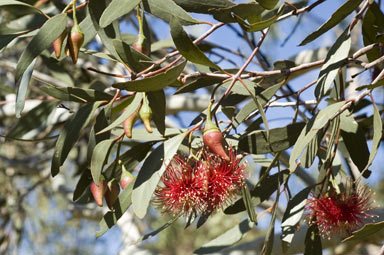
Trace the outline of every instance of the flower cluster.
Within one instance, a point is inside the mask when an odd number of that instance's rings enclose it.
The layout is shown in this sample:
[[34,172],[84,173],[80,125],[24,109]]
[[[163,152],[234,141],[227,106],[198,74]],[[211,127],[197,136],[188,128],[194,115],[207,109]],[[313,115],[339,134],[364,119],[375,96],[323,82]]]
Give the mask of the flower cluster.
[[348,185],[351,182],[347,182],[347,186],[343,191],[338,194],[334,189],[332,189],[326,193],[316,197],[312,197],[307,204],[306,209],[308,213],[308,220],[310,225],[317,225],[321,236],[330,238],[335,235],[349,234],[363,223],[365,218],[369,217],[373,217],[373,215],[366,213],[373,208],[372,192],[361,184],[352,185]]
[[176,155],[172,160],[166,169],[164,174],[161,179],[161,183],[155,191],[155,198],[154,203],[158,205],[163,211],[175,215],[184,214],[186,217],[192,213],[201,214],[213,212],[230,204],[233,199],[240,193],[243,186],[245,177],[244,174],[245,163],[240,164],[241,159],[237,158],[236,152],[231,149],[228,152],[231,160],[229,162],[214,154],[203,149],[202,155],[201,159],[197,161],[193,160],[188,161],[187,159]]

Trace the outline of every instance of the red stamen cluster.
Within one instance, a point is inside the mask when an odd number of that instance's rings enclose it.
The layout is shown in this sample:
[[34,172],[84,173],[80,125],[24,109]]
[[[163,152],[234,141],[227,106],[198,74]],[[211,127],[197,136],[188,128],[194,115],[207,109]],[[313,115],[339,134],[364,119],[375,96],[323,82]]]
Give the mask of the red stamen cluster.
[[371,191],[361,184],[357,184],[356,186],[348,185],[344,191],[339,194],[338,195],[334,189],[325,194],[323,194],[318,197],[311,198],[308,203],[306,209],[308,211],[309,225],[317,224],[320,234],[325,237],[326,235],[329,239],[334,235],[351,234],[351,232],[357,228],[363,223],[365,218],[374,216],[366,212],[372,209],[372,195]]
[[229,153],[231,160],[228,162],[220,157],[204,150],[202,159],[196,162],[195,160],[188,161],[176,155],[166,169],[164,174],[161,179],[161,184],[155,191],[155,204],[162,208],[163,212],[167,212],[176,215],[183,213],[186,217],[192,213],[201,214],[215,211],[229,204],[239,194],[244,183],[244,172],[245,164],[240,164],[240,159],[236,157],[236,153],[230,148]]

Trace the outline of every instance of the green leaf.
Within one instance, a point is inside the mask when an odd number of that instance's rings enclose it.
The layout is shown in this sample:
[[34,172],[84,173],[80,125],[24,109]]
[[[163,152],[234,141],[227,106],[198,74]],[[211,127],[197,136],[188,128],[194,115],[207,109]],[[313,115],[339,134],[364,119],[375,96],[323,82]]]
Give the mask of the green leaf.
[[[384,43],[383,37],[378,35],[384,33],[384,15],[377,4],[373,2],[368,9],[364,16],[362,26],[362,31],[364,46],[370,45],[374,43]],[[380,48],[376,48],[371,50],[366,53],[369,61],[370,62],[374,61],[383,55],[380,52]]]
[[169,86],[174,82],[175,82],[178,77],[184,69],[186,62],[185,60],[177,65],[170,68],[165,71],[151,77],[138,80],[128,81],[129,82],[116,83],[112,85],[114,88],[123,89],[129,91],[143,92],[156,91],[165,88]]
[[300,46],[302,46],[314,40],[332,28],[337,25],[356,9],[360,4],[363,0],[348,0],[332,14],[331,18],[326,21],[320,28],[306,37],[300,44]]
[[16,34],[14,35],[0,35],[0,54],[3,49],[4,48],[14,39],[19,36]]
[[53,177],[59,173],[60,167],[64,162],[68,155],[71,149],[79,138],[81,130],[86,127],[91,119],[93,114],[98,107],[103,103],[101,102],[95,102],[86,105],[82,107],[65,123],[64,127],[61,131],[56,144],[52,160],[51,173]]
[[165,94],[163,90],[158,90],[160,91],[155,91],[147,93],[150,108],[152,109],[152,114],[153,112],[152,118],[155,123],[156,126],[158,131],[163,135],[164,135],[165,131],[165,123],[166,105],[166,101]]
[[382,137],[383,129],[383,125],[380,112],[377,107],[375,103],[373,101],[373,108],[374,112],[373,117],[373,130],[372,147],[367,165],[366,166],[362,172],[363,177],[363,173],[368,170],[369,167],[372,163],[376,155]]
[[223,8],[230,7],[235,5],[232,1],[226,0],[174,0],[175,3],[184,9],[189,12],[202,13],[209,14],[211,9],[216,8]]
[[143,0],[142,2],[146,11],[170,24],[171,19],[174,17],[178,18],[182,24],[183,25],[191,25],[198,24],[201,22],[195,19],[183,9],[174,2],[175,1],[169,0]]
[[276,6],[279,1],[280,0],[256,0],[263,8],[271,10]]
[[[285,82],[283,81],[278,84],[272,86],[264,90],[260,88],[256,87],[256,89],[255,94],[257,99],[260,104],[260,105],[264,107],[268,101],[269,101]],[[243,107],[240,110],[233,121],[233,125],[236,127],[242,123],[248,116],[251,113],[257,109],[257,106],[254,100],[251,100]]]
[[282,230],[282,234],[281,238],[283,242],[291,244],[295,233],[297,224],[299,223],[303,215],[306,204],[307,198],[312,188],[311,186],[303,189],[291,199],[289,200],[283,217],[281,226]]
[[98,132],[101,133],[111,130],[121,124],[125,120],[134,112],[136,111],[139,106],[142,99],[142,95],[141,93],[137,93],[134,97],[134,99],[132,95],[130,98],[132,101],[123,113],[114,121],[107,127],[100,131]]
[[245,235],[248,232],[253,228],[254,224],[247,219],[245,219],[239,224],[226,231],[226,232],[222,234],[216,238],[205,244],[200,248],[194,251],[194,254],[206,254],[218,252],[223,249],[227,248],[235,244],[241,240]]
[[313,163],[317,154],[320,143],[319,143],[321,140],[323,136],[323,132],[319,132],[310,142],[303,153],[303,154],[300,159],[302,163],[302,167],[307,168],[309,168]]
[[180,87],[175,93],[175,94],[179,94],[188,92],[192,92],[198,89],[220,83],[220,82],[224,80],[224,78],[211,77],[207,77],[201,76],[200,77],[191,79],[188,79],[188,83]]
[[132,196],[133,209],[135,213],[139,218],[143,218],[146,214],[152,195],[158,183],[166,168],[176,153],[186,134],[182,133],[166,141],[158,147],[146,158],[135,182],[134,188]]
[[[168,139],[169,138],[179,134],[187,131],[187,129],[167,128],[163,134],[160,133],[157,128],[152,128],[153,132],[152,133],[148,133],[145,128],[134,128],[132,131],[132,140],[143,141],[163,141]],[[116,135],[120,135],[118,134],[121,133],[121,129],[117,131],[113,131],[112,133]]]
[[112,43],[111,39],[118,38],[119,40],[120,36],[120,33],[118,25],[118,22],[114,22],[110,25],[104,28],[100,27],[99,23],[101,16],[106,8],[106,6],[105,1],[91,0],[89,0],[89,2],[87,6],[89,13],[90,18],[91,18],[94,29],[97,33],[101,39],[102,43],[105,47],[115,58],[119,60],[119,57]]
[[247,185],[244,185],[243,189],[242,187],[242,198],[244,202],[245,207],[248,215],[249,220],[254,223],[257,224],[257,216],[255,212],[254,206],[252,202],[251,195],[249,189]]
[[103,29],[104,28],[110,24],[116,19],[128,13],[136,7],[141,1],[142,0],[133,0],[129,1],[123,0],[113,0],[107,7],[102,14],[100,18],[100,25]]
[[109,154],[112,147],[116,141],[114,138],[102,141],[95,146],[92,156],[91,163],[90,167],[93,180],[98,186],[100,178],[104,165],[107,163]]
[[340,124],[341,134],[344,143],[353,162],[358,168],[360,172],[364,170],[367,165],[369,160],[370,154],[364,132],[359,126],[349,111],[346,111],[341,114],[341,120]]
[[23,2],[11,0],[2,0],[0,4],[0,8],[2,6],[16,6],[18,8],[22,7],[25,8],[29,8],[27,9],[33,13],[36,13],[43,14],[43,13],[40,9],[33,6],[25,3]]
[[321,239],[317,225],[313,225],[309,227],[306,234],[305,243],[305,250],[304,255],[322,255],[322,248]]
[[328,122],[337,112],[345,103],[345,101],[330,105],[323,109],[309,121],[303,129],[298,138],[291,153],[289,164],[289,170],[294,171],[297,167],[296,163],[296,159],[298,159],[302,153],[303,149],[307,146],[318,133]]
[[88,188],[92,181],[92,176],[90,171],[88,170],[90,169],[85,169],[82,173],[79,180],[76,185],[73,195],[73,200],[74,202],[80,198]]
[[65,101],[70,101],[82,103],[88,102],[103,101],[109,101],[114,97],[111,95],[97,90],[91,89],[87,89],[75,87],[57,87],[52,85],[45,86],[39,87],[42,91],[51,96],[60,100]]
[[16,117],[19,118],[21,117],[21,113],[24,108],[25,102],[25,98],[28,88],[29,83],[32,76],[32,74],[36,60],[35,58],[30,64],[23,74],[19,83],[18,86],[16,97],[16,103],[15,107]]
[[113,45],[114,46],[117,53],[120,57],[122,61],[130,67],[133,71],[138,72],[142,71],[143,70],[152,65],[152,59],[145,55],[137,51],[130,46],[126,43],[121,40],[115,39],[111,41]]
[[381,221],[381,222],[365,224],[362,228],[358,230],[353,232],[352,235],[342,240],[342,242],[351,241],[357,241],[366,240],[370,236],[380,231],[384,228],[384,221]]
[[18,62],[16,69],[15,79],[17,83],[22,75],[30,65],[35,58],[39,55],[46,49],[51,46],[54,41],[59,37],[66,27],[67,21],[67,14],[59,14],[46,21],[37,34],[31,41],[23,52]]
[[170,24],[171,31],[171,35],[176,47],[179,51],[181,55],[182,55],[188,60],[195,63],[211,67],[221,71],[221,68],[214,63],[207,57],[205,55],[193,42],[188,35],[184,30],[180,22],[176,18],[172,18]]
[[100,231],[95,234],[97,238],[101,236],[108,231],[108,229],[112,228],[127,210],[131,204],[131,196],[133,188],[134,182],[134,181],[130,182],[127,187],[122,191],[114,205],[115,212],[110,211],[106,213],[103,217],[103,218],[99,223]]
[[227,23],[238,23],[239,19],[239,18],[243,20],[249,19],[252,20],[261,15],[264,10],[259,4],[250,2],[252,3],[248,3],[238,4],[237,5],[225,8],[216,8],[211,10],[210,13],[212,13],[215,19],[222,22]]
[[319,74],[318,81],[316,85],[315,92],[315,96],[319,99],[323,97],[327,92],[332,84],[338,73],[338,69],[345,63],[345,60],[348,56],[350,50],[351,44],[351,37],[347,28],[340,37],[336,41],[329,51]]
[[355,89],[359,91],[365,89],[369,89],[371,90],[377,87],[383,86],[384,84],[384,79],[380,80],[373,84],[365,85],[358,87]]
[[287,149],[293,145],[294,145],[297,139],[305,124],[303,123],[296,123],[285,126],[287,127],[270,129],[270,143],[268,142],[267,137],[267,130],[259,130],[244,134],[241,136],[238,147],[242,150],[254,154],[262,154],[281,151]]
[[144,235],[135,242],[135,244],[138,244],[143,241],[148,239],[149,238],[153,237],[173,224],[178,218],[179,217],[176,217],[170,220],[166,223],[162,225],[162,226],[151,232]]
[[32,130],[37,128],[41,128],[47,120],[49,116],[56,107],[56,102],[52,101],[43,101],[31,110],[21,117],[11,129],[7,136],[13,138],[20,138],[28,132]]
[[[289,173],[289,170],[284,170],[279,173],[267,176],[256,186],[251,190],[252,202],[253,206],[257,206],[261,203],[269,198],[278,188],[278,184],[283,182],[287,177]],[[226,208],[224,211],[225,214],[236,214],[246,210],[243,199],[239,199],[232,205]]]

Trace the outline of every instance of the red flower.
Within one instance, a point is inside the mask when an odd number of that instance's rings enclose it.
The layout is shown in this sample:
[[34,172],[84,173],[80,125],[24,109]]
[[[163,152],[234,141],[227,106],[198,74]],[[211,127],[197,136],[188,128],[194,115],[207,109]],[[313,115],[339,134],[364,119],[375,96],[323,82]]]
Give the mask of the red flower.
[[207,210],[211,212],[229,205],[237,195],[241,193],[245,178],[244,171],[246,164],[240,164],[241,159],[237,157],[236,152],[231,149],[228,152],[230,160],[229,162],[217,155],[203,150],[203,159],[197,163],[197,175],[201,180],[204,185],[205,194],[205,198],[207,206]]
[[364,218],[374,216],[366,212],[372,209],[372,195],[371,191],[361,184],[351,185],[351,182],[347,182],[347,187],[339,195],[333,189],[327,193],[322,194],[318,197],[311,198],[307,204],[306,210],[308,211],[309,223],[311,225],[317,224],[319,231],[322,236],[328,236],[329,240],[334,235],[349,234],[364,222]]
[[176,216],[182,213],[187,217],[192,213],[201,213],[205,208],[203,184],[202,179],[197,177],[195,171],[186,160],[176,155],[172,160],[166,169],[164,174],[161,179],[163,185],[158,187],[155,191],[156,198],[153,202],[162,208],[163,212],[171,213]]

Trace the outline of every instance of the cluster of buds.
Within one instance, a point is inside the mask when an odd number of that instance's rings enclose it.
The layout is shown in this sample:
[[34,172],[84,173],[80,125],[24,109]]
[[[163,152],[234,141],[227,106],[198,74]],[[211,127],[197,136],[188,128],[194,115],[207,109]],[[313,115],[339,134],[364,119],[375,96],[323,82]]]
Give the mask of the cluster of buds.
[[321,235],[330,239],[334,236],[349,235],[355,230],[362,225],[367,217],[372,217],[376,216],[367,212],[374,209],[372,197],[373,195],[371,191],[360,183],[352,184],[352,181],[347,181],[343,190],[338,192],[332,186],[326,193],[314,196],[307,202],[306,208],[307,214],[307,220],[310,225],[316,225],[318,228]]
[[147,99],[145,94],[142,102],[138,108],[125,120],[123,122],[123,126],[125,134],[128,138],[132,138],[132,130],[135,123],[138,119],[139,118],[141,119],[147,132],[152,133],[153,131],[151,127],[152,111],[151,107],[149,105],[148,99]]
[[184,214],[187,217],[192,214],[201,214],[212,213],[219,209],[221,209],[228,205],[239,195],[244,184],[245,176],[244,171],[246,164],[240,162],[241,158],[236,156],[236,151],[230,148],[228,152],[230,160],[228,161],[217,155],[210,152],[203,148],[201,159],[197,161],[176,155],[169,164],[164,174],[161,179],[161,183],[156,189],[154,203],[164,212],[176,215]]

